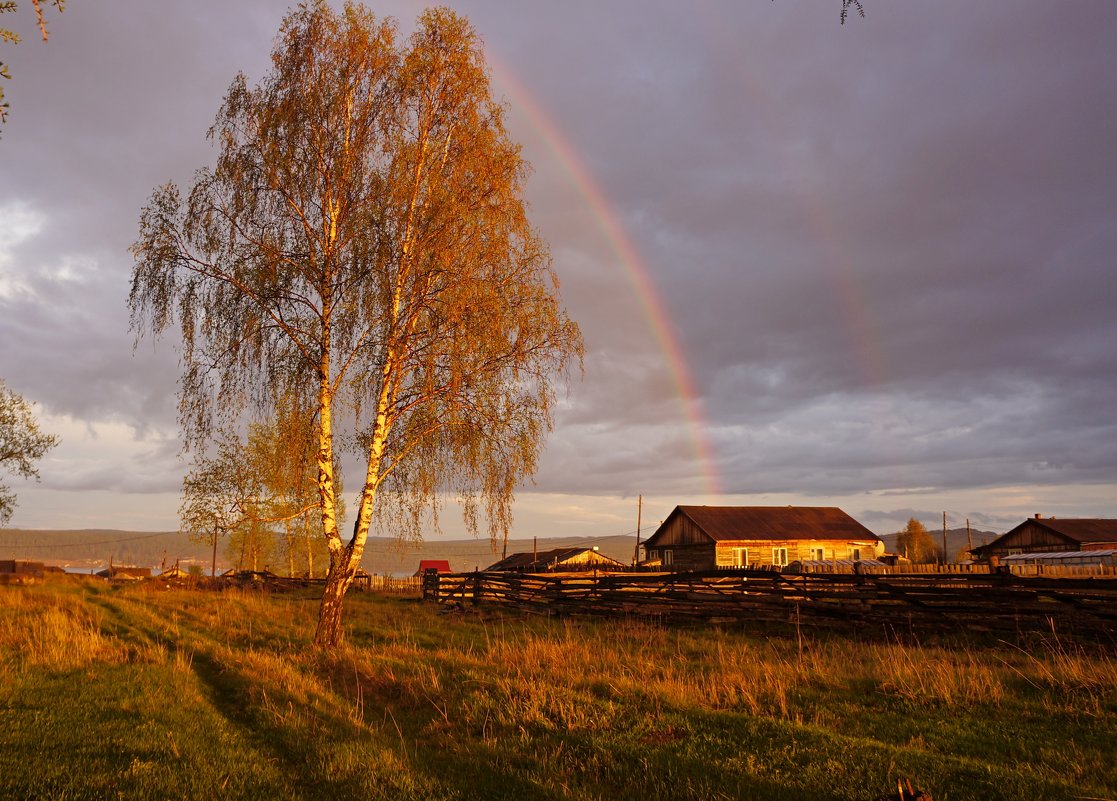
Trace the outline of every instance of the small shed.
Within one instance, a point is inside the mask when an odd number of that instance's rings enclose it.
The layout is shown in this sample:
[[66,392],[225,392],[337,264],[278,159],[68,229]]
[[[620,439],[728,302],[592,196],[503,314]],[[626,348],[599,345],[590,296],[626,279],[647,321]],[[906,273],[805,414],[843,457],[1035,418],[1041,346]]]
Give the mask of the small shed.
[[883,541],[838,507],[793,507],[677,506],[644,545],[647,562],[659,564],[664,570],[705,570],[740,567],[785,567],[796,561],[824,562],[838,560],[859,561],[878,558],[884,551]]
[[18,585],[35,583],[42,578],[47,569],[42,562],[19,560],[0,560],[0,584]]
[[151,568],[146,567],[126,566],[110,566],[112,567],[96,572],[96,576],[112,580],[135,581],[151,577],[152,573]]
[[993,556],[1003,559],[1014,555],[1117,549],[1117,519],[1079,518],[1060,519],[1043,517],[1037,514],[987,544],[973,548],[972,552],[977,559],[986,560]]
[[499,571],[532,573],[566,571],[601,570],[621,570],[626,567],[622,562],[600,553],[596,547],[568,547],[535,552],[514,553],[487,568],[488,571]]
[[0,574],[4,574],[13,575],[17,574],[24,575],[31,575],[40,578],[47,569],[43,562],[20,560],[0,560]]
[[448,560],[427,559],[420,560],[418,568],[414,576],[424,576],[428,570],[434,570],[439,574],[448,574],[452,572],[450,568]]

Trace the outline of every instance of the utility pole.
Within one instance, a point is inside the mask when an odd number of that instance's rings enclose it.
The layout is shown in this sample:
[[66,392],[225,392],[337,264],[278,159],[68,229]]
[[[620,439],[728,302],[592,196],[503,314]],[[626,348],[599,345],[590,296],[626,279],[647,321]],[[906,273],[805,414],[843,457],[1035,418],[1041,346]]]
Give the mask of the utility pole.
[[638,496],[638,515],[636,535],[636,543],[634,553],[633,565],[635,566],[639,561],[639,552],[641,533],[642,501],[642,494]]
[[533,571],[535,568],[535,564],[538,560],[537,549],[537,536],[533,536]]
[[972,552],[973,547],[972,542],[972,535],[971,531],[970,522],[968,518],[966,519],[967,541],[967,548],[968,552]]
[[943,545],[942,552],[942,558],[941,562],[945,564],[947,560],[947,520],[946,513],[944,510],[943,514],[942,545]]
[[211,573],[211,577],[216,577],[216,558],[219,526],[215,520],[212,538],[212,550]]

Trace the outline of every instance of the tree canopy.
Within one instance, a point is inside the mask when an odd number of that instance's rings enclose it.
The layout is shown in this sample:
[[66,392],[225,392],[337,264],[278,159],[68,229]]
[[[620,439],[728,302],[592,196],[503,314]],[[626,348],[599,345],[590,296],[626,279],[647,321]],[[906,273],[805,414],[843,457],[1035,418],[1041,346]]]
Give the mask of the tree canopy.
[[248,560],[237,557],[238,566],[258,568],[259,556],[270,549],[277,525],[284,529],[283,546],[288,575],[296,575],[296,562],[300,572],[312,577],[320,538],[310,541],[311,519],[320,512],[315,471],[315,433],[289,410],[281,409],[275,420],[248,425],[246,437],[227,429],[219,431],[207,447],[194,450],[192,468],[184,478],[179,513],[183,530],[195,540],[212,544],[215,571],[217,544],[222,537],[228,538],[228,552],[232,556],[248,554]]
[[905,528],[897,534],[897,550],[905,555],[914,563],[926,563],[935,561],[939,552],[932,536],[922,523],[914,518],[910,518]]
[[[31,406],[22,396],[8,388],[0,378],[0,469],[20,477],[37,479],[39,475],[35,463],[59,442],[57,436],[42,433]],[[0,525],[6,524],[12,516],[16,502],[16,495],[4,484],[0,482]]]
[[[523,192],[529,168],[504,128],[504,106],[494,101],[479,37],[465,19],[444,8],[425,11],[409,39],[401,40],[394,20],[378,20],[361,5],[347,4],[340,14],[321,0],[290,11],[276,39],[270,74],[253,89],[242,74],[233,81],[209,135],[220,151],[215,168],[201,170],[185,199],[172,183],[157,189],[141,215],[130,299],[133,331],[161,333],[175,325],[183,342],[180,417],[188,447],[197,447],[220,424],[251,410],[267,415],[275,397],[291,398],[316,434],[316,465],[322,529],[331,559],[315,641],[326,647],[338,642],[343,594],[356,573],[372,521],[397,534],[420,536],[448,496],[461,502],[468,527],[498,536],[509,529],[514,487],[533,473],[550,420],[556,384],[582,353],[581,333],[561,305],[547,245],[529,223]],[[347,443],[362,456],[352,534],[343,539],[339,526],[335,449]]]

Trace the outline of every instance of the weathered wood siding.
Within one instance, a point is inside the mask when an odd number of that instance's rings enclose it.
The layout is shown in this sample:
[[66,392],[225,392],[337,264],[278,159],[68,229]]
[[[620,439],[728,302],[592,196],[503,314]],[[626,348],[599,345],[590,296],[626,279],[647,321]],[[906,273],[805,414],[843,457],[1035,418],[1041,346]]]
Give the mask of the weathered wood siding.
[[1065,537],[1051,531],[1040,524],[1028,521],[1017,530],[1009,533],[993,548],[989,549],[988,554],[1001,557],[1016,553],[1058,552],[1062,551],[1079,550],[1079,545]]
[[665,524],[664,528],[657,532],[656,546],[661,547],[704,545],[712,544],[712,539],[690,519],[685,514],[677,514]]
[[562,566],[598,566],[623,567],[623,564],[598,552],[591,550],[587,550],[563,560],[559,564]]
[[787,549],[787,563],[814,559],[818,558],[817,550],[822,550],[822,559],[829,560],[853,559],[855,550],[860,549],[860,559],[876,558],[877,553],[875,541],[863,540],[846,542],[831,540],[796,539],[779,541],[767,540],[754,540],[724,541],[717,543],[716,554],[716,566],[721,567],[737,566],[737,549],[747,548],[748,565],[757,566],[769,566],[774,564],[774,549]]
[[[708,540],[704,543],[685,545],[667,545],[647,550],[647,559],[660,559],[662,567],[666,570],[679,571],[705,570],[712,569],[715,563],[715,544]],[[670,556],[666,556],[665,552],[669,552]]]

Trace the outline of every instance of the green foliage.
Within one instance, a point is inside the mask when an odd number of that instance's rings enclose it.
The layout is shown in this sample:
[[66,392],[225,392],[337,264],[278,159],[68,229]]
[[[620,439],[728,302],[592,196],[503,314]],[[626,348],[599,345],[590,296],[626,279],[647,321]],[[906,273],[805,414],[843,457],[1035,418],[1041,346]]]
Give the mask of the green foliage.
[[[38,471],[34,463],[43,457],[45,453],[58,444],[58,436],[42,433],[34,416],[32,408],[20,395],[7,388],[0,378],[0,469],[23,478],[38,478]],[[16,505],[15,494],[5,485],[0,482],[0,525],[6,524],[10,519]]]
[[[316,558],[321,571],[326,559],[325,546],[320,536],[314,536],[314,518],[320,508],[317,496],[314,437],[298,416],[281,409],[278,418],[268,423],[250,423],[245,437],[228,428],[219,431],[208,449],[194,451],[192,468],[184,478],[180,511],[182,528],[194,541],[211,543],[216,539],[226,538],[225,551],[229,561],[239,569],[261,570],[266,566],[278,573],[314,575]],[[277,548],[278,531],[282,530],[281,550]],[[286,571],[275,560],[282,556]]]

